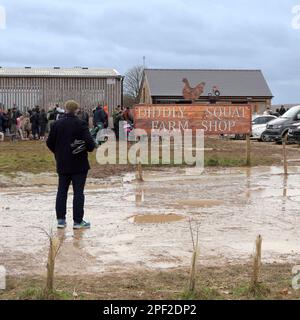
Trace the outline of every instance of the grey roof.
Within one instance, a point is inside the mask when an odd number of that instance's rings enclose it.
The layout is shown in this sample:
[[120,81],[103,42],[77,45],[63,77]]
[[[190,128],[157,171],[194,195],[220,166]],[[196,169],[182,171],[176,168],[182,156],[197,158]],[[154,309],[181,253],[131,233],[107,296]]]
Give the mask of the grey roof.
[[19,77],[17,76],[44,77],[117,77],[121,75],[114,69],[96,68],[90,68],[78,67],[70,68],[50,67],[44,68],[36,67],[38,68],[33,67],[17,68],[4,67],[0,67],[0,77],[2,76]]
[[183,84],[182,79],[186,77],[189,81],[192,88],[193,87],[202,82],[206,82],[205,90],[202,96],[207,96],[209,92],[211,92],[213,86],[218,86],[222,96],[231,97],[229,96],[240,97],[273,97],[273,96],[263,75],[260,70],[214,70],[178,69],[145,69],[145,73],[150,87],[151,96],[182,96]]

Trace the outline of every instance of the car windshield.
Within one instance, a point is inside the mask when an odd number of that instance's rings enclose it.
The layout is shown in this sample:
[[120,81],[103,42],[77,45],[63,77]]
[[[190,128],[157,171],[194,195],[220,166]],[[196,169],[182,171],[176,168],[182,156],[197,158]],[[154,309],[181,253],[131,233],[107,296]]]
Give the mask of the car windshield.
[[259,117],[252,121],[252,124],[255,125],[265,124],[276,118],[274,117]]
[[295,116],[299,113],[300,109],[300,108],[292,108],[285,113],[284,114],[282,117],[283,118],[291,118],[289,119],[295,118]]

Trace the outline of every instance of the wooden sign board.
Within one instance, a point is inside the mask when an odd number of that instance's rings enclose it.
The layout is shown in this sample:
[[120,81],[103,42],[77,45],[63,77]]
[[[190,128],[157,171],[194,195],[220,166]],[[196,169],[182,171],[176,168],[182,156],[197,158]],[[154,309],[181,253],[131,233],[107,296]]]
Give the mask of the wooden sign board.
[[134,109],[135,128],[146,130],[148,134],[153,130],[181,130],[190,129],[194,130],[199,129],[203,129],[206,135],[233,134],[251,134],[252,110],[251,105],[136,105]]

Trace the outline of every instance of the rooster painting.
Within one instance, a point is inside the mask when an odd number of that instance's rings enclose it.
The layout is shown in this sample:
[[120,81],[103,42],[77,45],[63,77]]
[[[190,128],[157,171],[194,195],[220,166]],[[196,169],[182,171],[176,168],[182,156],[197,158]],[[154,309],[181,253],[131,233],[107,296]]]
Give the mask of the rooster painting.
[[197,100],[203,93],[204,92],[204,88],[206,84],[207,83],[203,82],[197,85],[196,87],[192,88],[190,85],[189,81],[185,78],[182,80],[184,84],[185,84],[183,90],[183,95],[184,99],[189,100],[190,100],[193,102]]

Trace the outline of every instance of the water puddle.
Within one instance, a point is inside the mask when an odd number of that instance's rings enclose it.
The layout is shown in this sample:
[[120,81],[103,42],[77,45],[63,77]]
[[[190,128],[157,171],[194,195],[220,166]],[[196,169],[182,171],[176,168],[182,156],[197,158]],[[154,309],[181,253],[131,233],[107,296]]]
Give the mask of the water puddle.
[[186,217],[174,214],[161,214],[159,215],[138,215],[134,217],[133,218],[133,222],[137,224],[160,224],[176,222],[186,219],[184,218]]
[[223,204],[223,201],[217,200],[212,200],[205,199],[201,200],[185,200],[179,201],[177,202],[177,206],[181,207],[182,206],[196,207],[205,208],[211,208],[217,206],[219,206]]

